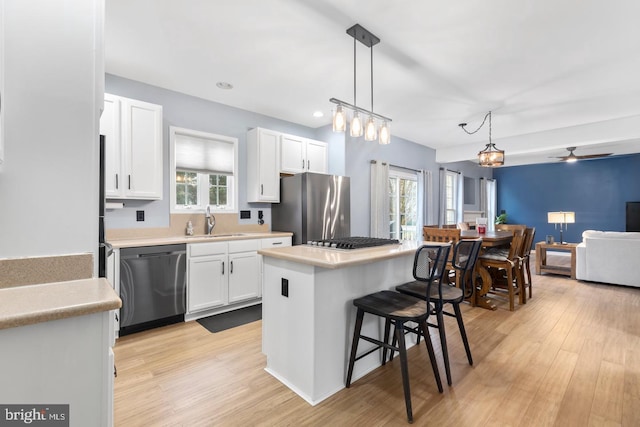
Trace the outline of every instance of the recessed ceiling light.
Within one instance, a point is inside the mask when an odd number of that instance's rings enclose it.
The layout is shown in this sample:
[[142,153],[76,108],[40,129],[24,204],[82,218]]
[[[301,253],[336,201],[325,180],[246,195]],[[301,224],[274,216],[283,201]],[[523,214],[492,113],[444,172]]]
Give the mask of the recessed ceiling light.
[[227,82],[217,82],[216,85],[218,88],[226,90],[229,90],[233,88],[233,85]]
[[313,113],[313,117],[319,118],[324,116],[324,113],[321,111],[316,111]]

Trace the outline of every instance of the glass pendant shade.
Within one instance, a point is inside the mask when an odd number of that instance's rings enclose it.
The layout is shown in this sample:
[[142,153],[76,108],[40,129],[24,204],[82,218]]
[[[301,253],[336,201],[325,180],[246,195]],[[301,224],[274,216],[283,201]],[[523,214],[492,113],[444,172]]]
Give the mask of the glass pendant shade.
[[375,121],[373,117],[369,116],[366,122],[364,133],[364,139],[367,141],[372,141],[376,140],[377,136],[377,130]]
[[379,144],[385,145],[390,143],[390,130],[389,125],[387,121],[384,121],[380,128],[379,133]]
[[343,105],[338,105],[333,115],[333,132],[344,132],[346,129],[346,114],[342,106]]
[[363,132],[363,128],[361,119],[358,112],[354,111],[350,127],[350,136],[353,137],[358,137],[362,136]]
[[486,145],[485,149],[478,153],[479,165],[485,167],[489,167],[504,166],[504,150],[498,150],[493,143]]

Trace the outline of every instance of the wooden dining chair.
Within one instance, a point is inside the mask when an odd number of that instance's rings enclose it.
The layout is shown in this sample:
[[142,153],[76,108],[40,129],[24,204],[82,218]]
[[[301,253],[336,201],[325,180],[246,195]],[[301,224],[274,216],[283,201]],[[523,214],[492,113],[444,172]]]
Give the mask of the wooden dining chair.
[[[454,246],[461,240],[461,230],[456,228],[434,228],[425,226],[423,229],[423,240],[429,242],[436,242],[449,243]],[[450,275],[454,273],[454,268],[452,263],[453,251],[451,251],[448,258],[445,277],[449,283],[454,278]]]
[[509,231],[520,230],[524,231],[527,227],[526,225],[520,224],[496,224],[495,226],[495,230],[498,231]]
[[[527,227],[525,230],[525,239],[522,252],[523,253],[522,260],[522,271],[523,289],[529,288],[529,293],[528,298],[532,298],[532,279],[530,263],[530,255],[535,236],[535,227]],[[525,292],[524,298],[525,302],[527,297]]]
[[510,311],[514,311],[515,307],[515,296],[519,295],[521,304],[524,304],[522,287],[523,289],[521,270],[522,262],[522,250],[525,238],[524,234],[524,230],[514,230],[514,234],[507,253],[499,249],[485,251],[479,258],[480,265],[489,270],[492,274],[492,288],[490,292],[500,295],[506,291]]

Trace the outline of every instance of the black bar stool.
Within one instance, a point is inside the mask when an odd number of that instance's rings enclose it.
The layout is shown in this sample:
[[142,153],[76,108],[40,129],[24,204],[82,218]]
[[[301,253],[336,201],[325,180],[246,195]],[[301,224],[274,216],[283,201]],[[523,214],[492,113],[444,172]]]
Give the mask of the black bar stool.
[[[441,282],[451,245],[424,245],[417,250],[414,258],[413,275],[416,280],[424,283],[426,287],[425,293],[419,298],[389,290],[376,292],[354,300],[353,304],[357,307],[357,312],[346,383],[346,387],[350,388],[354,362],[383,347],[382,364],[386,364],[386,354],[388,350],[399,352],[401,361],[401,369],[408,422],[413,422],[406,348],[405,343],[405,322],[414,322],[418,324],[426,345],[439,392],[444,392],[438,370],[433,346],[428,332],[427,321],[429,315],[434,309],[432,305],[427,302],[430,292],[431,284]],[[365,313],[385,318],[385,324],[384,341],[361,334],[363,319]],[[361,355],[357,356],[358,343],[360,339],[376,344],[374,348]],[[394,340],[398,345],[388,344],[391,324],[395,325]]]
[[[437,324],[428,323],[428,325],[438,329],[440,338],[448,385],[452,384],[445,330],[444,315],[455,317],[457,321],[469,364],[474,365],[461,313],[460,306],[465,297],[465,287],[473,290],[475,285],[474,270],[482,243],[481,239],[476,240],[461,240],[456,244],[452,261],[458,280],[459,287],[453,286],[439,282],[429,289],[422,280],[411,282],[395,287],[398,292],[416,297],[428,299],[434,306]],[[455,313],[444,311],[444,304],[451,304]],[[411,331],[418,333],[418,340],[421,335],[415,329]]]

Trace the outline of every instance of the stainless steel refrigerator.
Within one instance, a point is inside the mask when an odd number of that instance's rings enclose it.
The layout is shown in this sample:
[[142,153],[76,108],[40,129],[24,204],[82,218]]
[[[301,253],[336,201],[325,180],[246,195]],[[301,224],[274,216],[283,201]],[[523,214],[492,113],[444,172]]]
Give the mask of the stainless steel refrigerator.
[[280,178],[280,204],[272,204],[272,230],[293,232],[292,244],[296,245],[304,244],[312,240],[337,238],[350,236],[350,181],[348,177],[313,173],[303,173]]

